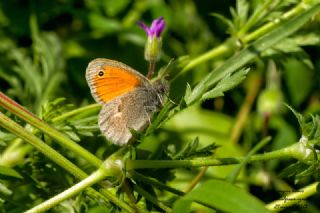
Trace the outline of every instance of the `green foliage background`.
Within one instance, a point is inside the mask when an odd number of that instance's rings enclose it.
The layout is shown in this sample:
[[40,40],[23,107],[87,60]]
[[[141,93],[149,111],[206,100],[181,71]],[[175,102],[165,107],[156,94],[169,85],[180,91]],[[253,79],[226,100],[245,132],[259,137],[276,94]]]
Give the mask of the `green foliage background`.
[[[264,35],[259,35],[250,41],[246,36],[268,23],[275,23],[284,19],[284,14],[299,4],[318,1],[274,1],[262,12],[251,26],[246,25],[263,5],[262,1],[200,1],[184,0],[178,1],[144,0],[133,1],[125,0],[80,0],[33,1],[14,0],[0,2],[0,90],[7,95],[101,159],[105,159],[118,148],[106,142],[97,128],[97,108],[64,118],[67,113],[94,103],[84,76],[86,67],[90,60],[100,57],[122,61],[145,75],[149,67],[143,56],[146,34],[136,24],[139,19],[149,24],[153,19],[163,16],[167,25],[163,37],[163,54],[156,66],[156,70],[168,64],[171,59],[176,59],[170,72],[171,82],[170,97],[177,107],[165,116],[171,118],[161,123],[160,129],[154,130],[152,125],[149,135],[137,147],[137,159],[158,160],[188,160],[200,157],[228,157],[247,156],[261,139],[270,134],[273,139],[256,153],[272,152],[297,143],[305,126],[316,125],[319,120],[316,115],[320,112],[320,45],[319,29],[320,16],[316,15],[294,34],[260,53],[241,70],[234,74],[230,73],[213,84],[201,84],[209,73],[224,64],[231,67],[227,60]],[[0,137],[0,170],[0,212],[19,212],[29,209],[75,184],[78,180],[11,133],[1,128]],[[206,168],[148,169],[137,170],[143,175],[181,191],[190,189],[192,181],[200,171],[206,171],[197,185],[199,190],[186,195],[186,199],[175,202],[180,197],[179,192],[173,195],[162,188],[158,188],[133,174],[128,184],[134,189],[139,208],[149,211],[170,211],[165,207],[190,209],[186,200],[198,201],[190,207],[197,212],[214,212],[213,207],[227,211],[233,210],[223,208],[229,204],[214,204],[204,200],[212,195],[212,199],[222,199],[214,192],[216,186],[225,186],[216,180],[225,179],[232,180],[232,174],[238,166],[223,166]],[[242,201],[261,208],[261,203],[250,198],[255,197],[266,204],[278,199],[283,191],[291,191],[319,181],[319,166],[316,158],[313,165],[290,158],[263,161],[243,166],[243,170],[235,176],[237,185],[249,192]],[[110,203],[96,200],[83,193],[53,208],[52,212],[89,212],[122,211]],[[3,112],[90,174],[95,168],[65,147],[55,144],[53,139],[1,108]],[[283,211],[294,211],[319,212],[319,193],[306,201],[308,210],[295,206]],[[228,51],[199,60],[199,58],[221,44]],[[231,198],[241,192],[226,185],[226,195]],[[294,114],[284,106],[284,102],[301,114],[300,125]],[[206,91],[198,98],[197,90],[188,90],[187,84],[194,88],[206,87]],[[235,128],[242,113],[245,119],[240,130]],[[125,200],[123,192],[116,188],[114,194]],[[309,114],[313,114],[314,122],[302,120]],[[309,139],[315,139],[316,149],[319,135],[312,133]],[[159,199],[162,203],[152,202],[151,197]],[[212,191],[201,191],[205,185]],[[247,106],[248,98],[252,99],[251,105]],[[149,194],[145,195],[141,188]]]

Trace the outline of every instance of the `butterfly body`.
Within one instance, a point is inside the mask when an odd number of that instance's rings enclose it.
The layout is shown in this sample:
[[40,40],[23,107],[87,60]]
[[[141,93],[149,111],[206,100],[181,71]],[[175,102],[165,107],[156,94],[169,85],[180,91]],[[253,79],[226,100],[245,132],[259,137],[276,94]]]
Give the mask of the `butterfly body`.
[[164,80],[159,80],[152,82],[136,71],[123,63],[107,59],[96,59],[89,63],[86,72],[86,79],[89,85],[92,95],[97,102],[103,106],[99,114],[98,123],[101,131],[106,137],[110,141],[115,144],[122,145],[126,144],[132,141],[134,139],[129,129],[133,129],[137,131],[142,131],[150,124],[150,120],[154,112],[158,111],[162,107],[164,95],[168,92],[168,83]]

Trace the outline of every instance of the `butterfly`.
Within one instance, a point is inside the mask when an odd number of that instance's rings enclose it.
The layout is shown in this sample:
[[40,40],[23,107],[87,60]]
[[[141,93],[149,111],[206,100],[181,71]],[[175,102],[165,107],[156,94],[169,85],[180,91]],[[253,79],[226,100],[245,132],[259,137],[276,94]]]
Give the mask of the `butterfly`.
[[91,93],[96,102],[103,106],[98,117],[98,123],[101,131],[108,141],[118,145],[124,145],[130,143],[134,138],[129,129],[133,129],[137,131],[142,131],[148,127],[151,118],[154,113],[160,110],[163,105],[164,98],[169,90],[169,83],[164,79],[159,79],[153,82],[148,79],[137,71],[123,63],[113,60],[98,58],[90,62],[86,70],[86,79],[91,91]]

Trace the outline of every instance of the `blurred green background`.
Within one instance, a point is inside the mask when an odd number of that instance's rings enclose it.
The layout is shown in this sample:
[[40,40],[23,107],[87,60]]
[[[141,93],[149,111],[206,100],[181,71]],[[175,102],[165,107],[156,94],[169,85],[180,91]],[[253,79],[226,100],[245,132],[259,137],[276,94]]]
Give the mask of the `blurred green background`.
[[[167,24],[163,45],[164,54],[158,67],[168,62],[170,58],[177,58],[184,55],[195,56],[211,48],[226,37],[225,26],[207,14],[213,12],[228,14],[229,7],[235,2],[228,1],[220,2],[205,1],[201,2],[193,1],[174,1],[170,2],[154,0],[148,1],[130,1],[126,0],[112,1],[100,1],[96,0],[80,1],[66,1],[2,1],[0,7],[1,44],[0,48],[1,54],[1,71],[7,74],[15,72],[11,69],[15,63],[15,59],[11,56],[13,49],[19,49],[27,56],[34,43],[31,34],[30,19],[32,15],[36,17],[38,32],[48,34],[54,39],[47,50],[52,52],[52,48],[59,48],[55,56],[55,63],[62,62],[63,78],[59,84],[59,90],[55,91],[57,96],[65,96],[73,103],[80,103],[86,99],[92,101],[84,77],[85,69],[89,61],[98,57],[114,59],[125,63],[145,74],[149,65],[144,61],[143,54],[146,37],[145,32],[138,27],[136,23],[139,19],[149,24],[152,20],[160,16],[164,17]],[[194,70],[194,77],[199,76],[210,69],[210,65],[204,65]],[[11,86],[2,80],[1,87],[4,91]],[[185,89],[185,84],[181,83],[177,88]]]
[[[135,1],[123,0],[57,0],[53,1],[27,0],[2,1],[0,3],[0,90],[32,111],[38,114],[43,104],[58,97],[67,97],[67,102],[79,107],[94,102],[84,77],[87,64],[94,58],[108,58],[123,62],[146,75],[149,66],[144,59],[145,32],[136,25],[139,19],[149,25],[153,19],[163,16],[167,24],[163,37],[163,54],[156,68],[166,65],[174,57],[183,68],[183,62],[202,54],[225,41],[232,34],[225,23],[213,16],[212,13],[217,13],[227,18],[231,18],[230,8],[236,5],[236,1],[215,1],[205,0],[201,1],[183,0],[172,1],[156,0],[139,0]],[[257,108],[255,100],[247,119],[247,123],[238,143],[231,143],[230,133],[235,122],[237,114],[251,88],[250,86],[260,79],[261,83],[256,96],[261,97],[267,85],[267,70],[280,70],[279,80],[281,99],[302,113],[320,113],[320,59],[319,17],[315,17],[315,22],[306,25],[301,31],[305,36],[298,47],[279,49],[263,53],[260,59],[248,65],[252,71],[243,83],[223,97],[197,104],[176,115],[163,126],[163,131],[157,134],[157,145],[148,143],[148,140],[153,142],[154,138],[150,136],[139,148],[152,150],[161,149],[157,146],[186,144],[198,137],[202,147],[214,142],[223,146],[217,150],[217,156],[231,157],[244,155],[263,135],[263,118]],[[265,164],[258,164],[250,167],[248,172],[240,176],[250,183],[252,193],[266,202],[270,202],[279,196],[271,188],[280,181],[275,175],[288,164],[278,161],[272,161]],[[271,118],[269,125],[269,134],[273,136],[273,140],[264,151],[270,151],[284,147],[299,140],[299,126],[293,115],[283,108]],[[200,64],[171,83],[171,98],[176,101],[183,95],[187,83],[193,86],[215,67],[223,63],[226,59],[223,57]],[[180,189],[187,186],[197,172],[198,169],[177,171],[175,181],[170,184]],[[231,171],[232,167],[222,167],[218,168],[210,168],[205,178],[223,178]],[[256,0],[251,2],[251,10],[260,2]],[[291,6],[289,2],[281,9],[285,10]],[[294,180],[288,180],[292,185]],[[289,1],[293,4],[298,1]],[[266,176],[265,171],[270,172]]]

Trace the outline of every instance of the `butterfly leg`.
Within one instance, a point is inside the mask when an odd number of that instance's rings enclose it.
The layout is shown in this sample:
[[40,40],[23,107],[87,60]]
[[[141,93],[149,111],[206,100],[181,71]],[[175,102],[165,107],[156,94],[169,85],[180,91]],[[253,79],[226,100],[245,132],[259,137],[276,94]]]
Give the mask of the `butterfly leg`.
[[156,112],[158,109],[158,107],[154,106],[144,106],[146,116],[148,119],[150,125],[151,123],[151,117],[155,111]]

